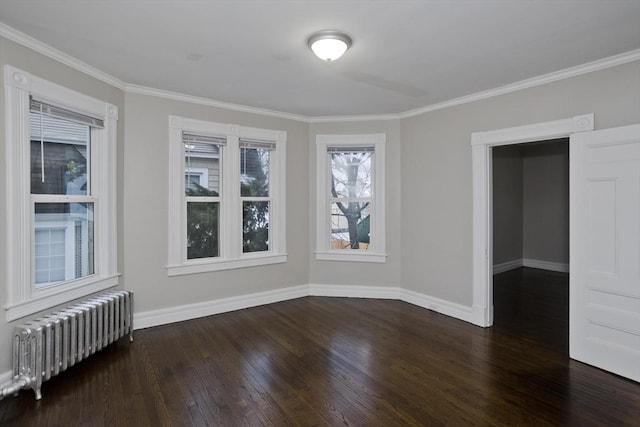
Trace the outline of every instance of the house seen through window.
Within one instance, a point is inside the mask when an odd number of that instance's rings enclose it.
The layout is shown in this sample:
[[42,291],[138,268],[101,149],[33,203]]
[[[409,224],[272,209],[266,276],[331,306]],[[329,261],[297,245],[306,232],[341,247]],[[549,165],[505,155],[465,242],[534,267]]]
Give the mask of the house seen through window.
[[33,259],[33,283],[36,289],[44,288],[62,282],[94,274],[94,204],[90,180],[91,132],[88,124],[48,114],[37,101],[33,101],[30,116],[30,168],[31,196],[34,216]]

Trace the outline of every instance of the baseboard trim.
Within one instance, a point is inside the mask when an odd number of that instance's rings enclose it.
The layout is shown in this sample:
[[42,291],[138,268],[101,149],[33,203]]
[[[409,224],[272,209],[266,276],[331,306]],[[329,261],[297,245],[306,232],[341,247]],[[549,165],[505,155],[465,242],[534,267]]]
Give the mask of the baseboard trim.
[[497,264],[494,264],[493,269],[493,275],[498,274],[519,268],[523,266],[523,259],[517,259],[513,260]]
[[473,313],[472,308],[423,294],[410,290],[397,287],[386,287],[335,285],[327,285],[311,284],[309,287],[309,295],[315,296],[342,297],[397,300],[405,302],[461,320],[471,323],[473,323]]
[[558,272],[569,273],[569,264],[554,262],[531,259],[524,258],[522,264],[525,267],[540,269]]
[[406,289],[400,289],[400,300],[445,315],[474,324],[473,308],[469,306],[466,306],[416,292]]
[[493,274],[497,274],[501,273],[522,267],[526,267],[558,272],[569,273],[569,264],[554,262],[539,260],[523,258],[496,264],[493,267]]
[[381,299],[399,299],[398,294],[401,289],[396,287],[383,287],[369,286],[347,285],[332,285],[310,284],[309,287],[309,296],[345,297],[354,298],[366,298],[370,299],[374,298]]
[[257,293],[226,298],[162,309],[143,312],[134,314],[134,329],[141,329],[182,321],[263,305],[308,296],[308,286],[304,285]]
[[388,287],[344,285],[310,284],[251,294],[149,311],[134,314],[134,329],[141,329],[213,315],[268,304],[309,296],[343,297],[356,298],[399,300],[467,322],[474,323],[472,308],[398,287]]

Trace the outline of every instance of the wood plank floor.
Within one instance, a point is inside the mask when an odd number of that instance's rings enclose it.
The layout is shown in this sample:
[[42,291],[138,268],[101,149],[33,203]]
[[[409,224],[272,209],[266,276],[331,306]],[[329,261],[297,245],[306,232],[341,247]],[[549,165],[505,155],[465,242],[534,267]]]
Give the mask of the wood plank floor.
[[569,274],[530,268],[519,268],[494,276],[494,331],[514,335],[537,346],[544,346],[562,353],[568,356],[569,352]]
[[[310,297],[138,331],[131,345],[126,340],[108,348],[43,385],[43,399],[37,403],[27,390],[0,402],[0,426],[249,426],[322,425],[389,426],[412,425],[581,425],[640,426],[640,385],[578,362],[567,359],[565,348],[543,343],[534,336],[520,336],[511,325],[484,329],[399,301]],[[522,310],[504,309],[516,318]]]

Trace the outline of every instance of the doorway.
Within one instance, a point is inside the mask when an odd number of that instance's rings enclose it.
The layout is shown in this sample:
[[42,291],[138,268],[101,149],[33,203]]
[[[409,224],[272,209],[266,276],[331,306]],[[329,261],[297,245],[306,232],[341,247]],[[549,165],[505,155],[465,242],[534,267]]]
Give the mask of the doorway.
[[579,132],[592,131],[594,127],[594,114],[586,114],[565,119],[491,131],[477,132],[471,134],[472,156],[473,194],[473,292],[472,323],[484,327],[493,326],[493,283],[492,186],[492,149],[499,146],[519,144],[528,142],[564,138]]
[[501,146],[492,149],[493,275],[494,329],[568,356],[569,352],[569,145],[568,137],[553,140]]
[[640,286],[639,273],[640,248],[637,244],[640,239],[640,227],[637,220],[640,216],[640,124],[636,124],[594,131],[594,115],[590,114],[556,121],[476,133],[471,135],[473,187],[473,293],[472,322],[483,327],[492,326],[494,317],[493,304],[492,167],[492,151],[494,147],[558,138],[569,137],[571,158],[570,179],[570,231],[571,271],[569,295],[570,311],[570,328],[569,357],[640,382],[640,330],[638,326]]

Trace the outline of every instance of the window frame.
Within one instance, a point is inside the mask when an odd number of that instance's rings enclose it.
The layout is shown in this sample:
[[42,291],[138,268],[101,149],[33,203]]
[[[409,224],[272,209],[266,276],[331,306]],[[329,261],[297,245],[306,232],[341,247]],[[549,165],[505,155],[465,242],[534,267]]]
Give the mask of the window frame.
[[[316,138],[316,245],[315,260],[330,261],[364,262],[385,263],[387,258],[386,249],[385,224],[385,156],[386,134],[350,134],[346,135],[324,134],[318,134]],[[329,147],[353,148],[374,147],[373,164],[373,176],[370,213],[371,217],[370,228],[371,244],[367,250],[347,249],[331,249],[331,200],[330,191],[331,169],[328,150]]]
[[[116,155],[118,110],[116,106],[46,80],[9,65],[4,66],[5,102],[5,131],[6,151],[5,166],[7,214],[7,242],[11,242],[12,250],[7,250],[7,264],[8,302],[5,306],[7,320],[11,321],[118,285],[117,258]],[[94,274],[38,289],[34,286],[35,256],[33,248],[35,236],[34,200],[42,197],[32,198],[30,172],[30,135],[29,120],[31,95],[51,104],[104,120],[104,129],[91,128],[91,180],[94,209]],[[71,195],[62,195],[59,199],[69,203],[77,202],[78,197]]]
[[[177,116],[169,116],[169,166],[168,255],[167,272],[168,276],[174,276],[283,263],[287,261],[286,244],[286,141],[287,135],[285,131],[262,129],[200,120]],[[210,258],[187,259],[186,238],[186,198],[184,192],[185,169],[182,136],[183,132],[222,137],[226,138],[226,145],[222,146],[221,161],[221,179],[219,221],[219,256]],[[240,139],[251,139],[274,143],[277,148],[270,153],[270,176],[269,251],[242,253],[242,198],[240,192]]]

